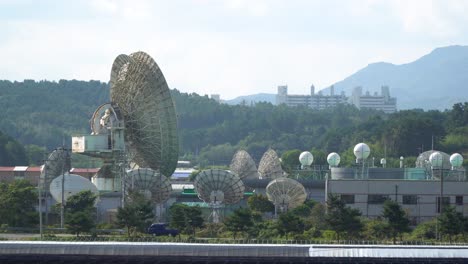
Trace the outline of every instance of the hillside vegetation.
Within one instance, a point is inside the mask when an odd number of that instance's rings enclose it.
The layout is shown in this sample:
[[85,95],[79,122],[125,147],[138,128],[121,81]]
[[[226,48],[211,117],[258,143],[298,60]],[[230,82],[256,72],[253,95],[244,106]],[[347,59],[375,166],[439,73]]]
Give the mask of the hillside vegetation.
[[[178,115],[181,159],[188,159],[204,165],[228,165],[235,151],[240,148],[246,149],[257,162],[268,148],[273,148],[281,154],[293,149],[312,150],[319,157],[334,151],[342,155],[343,164],[353,163],[352,148],[356,143],[364,141],[371,146],[373,156],[379,159],[386,154],[391,162],[401,156],[410,157],[430,148],[434,137],[435,148],[449,153],[458,152],[468,154],[468,102],[455,104],[451,110],[442,112],[438,111],[408,110],[389,115],[373,110],[359,110],[352,106],[345,105],[320,111],[302,107],[292,108],[284,106],[275,106],[269,103],[258,103],[254,105],[235,105],[219,104],[205,96],[184,93],[172,90]],[[51,150],[63,144],[70,146],[70,135],[80,133],[89,133],[89,118],[98,105],[109,101],[109,89],[107,84],[96,81],[70,81],[62,80],[58,82],[42,81],[38,82],[32,81],[18,82],[0,81],[0,130],[24,144],[30,163],[38,163],[40,151]]]

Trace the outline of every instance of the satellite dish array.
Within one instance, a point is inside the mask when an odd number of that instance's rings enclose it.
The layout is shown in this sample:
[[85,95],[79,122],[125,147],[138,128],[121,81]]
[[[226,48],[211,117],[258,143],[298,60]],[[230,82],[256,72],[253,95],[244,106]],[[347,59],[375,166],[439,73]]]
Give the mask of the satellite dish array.
[[91,123],[91,135],[72,137],[72,148],[73,152],[85,155],[102,158],[104,164],[98,173],[93,177],[93,181],[99,190],[110,191],[122,190],[122,199],[132,192],[139,192],[158,206],[167,200],[172,189],[168,176],[172,175],[176,168],[178,157],[178,149],[177,122],[174,104],[168,86],[160,68],[150,56],[143,52],[136,52],[129,55],[120,55],[115,59],[111,69],[110,84],[110,102],[99,106],[92,116]]

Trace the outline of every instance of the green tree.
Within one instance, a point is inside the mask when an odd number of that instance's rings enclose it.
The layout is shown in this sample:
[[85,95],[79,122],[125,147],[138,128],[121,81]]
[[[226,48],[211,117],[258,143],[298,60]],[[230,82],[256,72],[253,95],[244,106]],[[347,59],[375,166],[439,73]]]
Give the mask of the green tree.
[[294,170],[297,170],[300,166],[301,165],[299,159],[300,153],[301,155],[301,150],[297,149],[293,149],[295,150],[290,150],[283,153],[281,157],[281,163],[282,167],[286,172],[290,173]]
[[84,232],[88,232],[95,227],[95,223],[96,213],[94,205],[96,200],[96,196],[90,191],[82,191],[78,193],[69,197],[67,200],[65,207],[65,226],[70,232],[79,236],[79,234]]
[[124,207],[119,207],[117,213],[117,223],[118,225],[127,229],[127,236],[133,236],[137,232],[145,232],[152,222],[154,217],[153,208],[151,202],[145,199],[144,196],[137,192],[130,194],[126,202]]
[[224,224],[227,230],[233,233],[233,238],[235,239],[237,234],[240,232],[246,232],[255,225],[254,224],[252,213],[249,209],[243,208],[239,208],[234,211],[232,215],[227,218],[224,222]]
[[269,201],[267,197],[261,194],[256,194],[248,198],[247,202],[248,206],[251,210],[264,213],[269,212],[274,212],[274,204],[270,201]]
[[291,212],[287,212],[287,213],[280,214],[277,221],[277,225],[278,233],[283,236],[286,236],[286,239],[288,239],[290,233],[296,234],[305,232],[304,231],[305,227],[304,221],[298,216]]
[[312,210],[308,205],[304,204],[303,204],[291,210],[291,213],[300,217],[304,217],[303,218],[311,216]]
[[191,207],[187,205],[181,204],[173,204],[170,208],[170,225],[184,233],[194,235],[197,228],[201,228],[204,224],[204,220],[202,216],[202,210],[198,207]]
[[446,206],[443,211],[442,213],[438,218],[440,229],[441,234],[449,236],[448,237],[450,242],[452,242],[452,237],[455,235],[461,234],[464,230],[465,219],[464,218],[462,214],[462,213],[456,211],[455,207],[451,206]]
[[378,219],[374,219],[365,221],[364,224],[363,233],[364,237],[368,240],[383,240],[387,238],[389,230],[388,231],[388,226],[386,222],[379,218]]
[[387,222],[388,230],[394,245],[396,242],[396,238],[402,233],[410,231],[409,226],[410,222],[404,211],[400,205],[396,201],[390,200],[385,200],[383,207],[383,218],[385,218]]
[[311,210],[310,221],[311,225],[317,230],[324,230],[326,227],[326,217],[325,219],[326,213],[326,207],[325,205],[321,203],[317,203]]
[[345,234],[347,238],[354,237],[360,233],[363,227],[363,225],[360,218],[361,214],[359,210],[351,208],[346,206],[344,202],[340,200],[338,196],[333,195],[329,195],[327,202],[327,213],[325,217],[325,220],[329,227],[336,232],[338,242]]
[[434,220],[423,222],[418,224],[412,232],[411,234],[411,238],[415,240],[422,240],[435,239],[436,237],[437,223],[437,219],[432,219]]
[[30,227],[36,224],[38,219],[38,215],[35,209],[35,205],[37,204],[38,200],[37,194],[35,188],[27,180],[17,180],[9,184],[0,182],[0,223],[15,227]]

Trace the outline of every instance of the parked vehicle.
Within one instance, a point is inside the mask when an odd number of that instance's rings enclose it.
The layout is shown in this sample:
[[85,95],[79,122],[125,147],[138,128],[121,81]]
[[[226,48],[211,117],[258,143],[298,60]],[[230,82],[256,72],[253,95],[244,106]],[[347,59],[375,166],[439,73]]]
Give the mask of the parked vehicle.
[[173,237],[177,236],[179,233],[180,232],[176,229],[172,229],[166,228],[166,224],[162,223],[154,223],[156,224],[152,224],[148,229],[148,234],[151,234],[157,236],[161,236],[170,235]]

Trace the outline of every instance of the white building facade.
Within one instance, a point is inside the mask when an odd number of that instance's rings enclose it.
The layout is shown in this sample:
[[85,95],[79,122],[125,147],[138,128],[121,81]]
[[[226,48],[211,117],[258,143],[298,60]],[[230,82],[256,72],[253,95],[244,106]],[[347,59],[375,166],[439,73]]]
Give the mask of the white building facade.
[[397,100],[393,97],[390,97],[389,88],[388,86],[382,86],[380,95],[376,93],[372,95],[367,91],[363,96],[362,91],[362,87],[355,87],[352,94],[348,99],[343,92],[339,95],[335,95],[333,86],[330,87],[330,95],[323,95],[321,92],[315,93],[315,87],[312,85],[310,89],[310,95],[292,95],[288,94],[288,88],[285,84],[284,86],[278,86],[278,91],[276,101],[277,105],[284,104],[293,107],[301,106],[301,105],[320,110],[331,107],[335,107],[339,104],[344,104],[348,103],[354,105],[360,109],[371,109],[380,110],[386,113],[393,113],[397,111],[396,104]]

